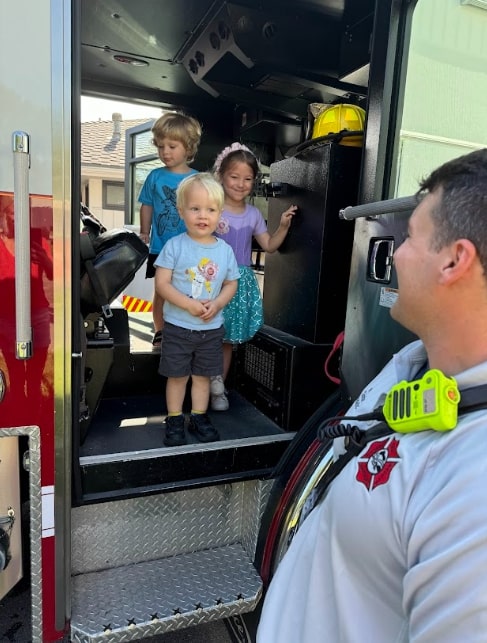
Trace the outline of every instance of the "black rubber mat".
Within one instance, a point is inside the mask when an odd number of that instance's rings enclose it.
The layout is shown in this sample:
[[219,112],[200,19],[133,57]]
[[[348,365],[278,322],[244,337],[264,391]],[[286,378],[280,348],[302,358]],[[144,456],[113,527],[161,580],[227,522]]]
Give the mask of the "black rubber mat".
[[[164,396],[151,395],[123,398],[111,398],[101,400],[85,440],[80,450],[80,457],[152,449],[164,448],[164,422],[166,410]],[[283,434],[283,430],[235,391],[230,391],[228,396],[230,404],[229,410],[224,412],[209,411],[209,415],[222,440],[233,440],[243,438],[258,438],[263,436]],[[187,438],[189,444],[198,442],[190,433]],[[187,414],[190,409],[184,409]]]

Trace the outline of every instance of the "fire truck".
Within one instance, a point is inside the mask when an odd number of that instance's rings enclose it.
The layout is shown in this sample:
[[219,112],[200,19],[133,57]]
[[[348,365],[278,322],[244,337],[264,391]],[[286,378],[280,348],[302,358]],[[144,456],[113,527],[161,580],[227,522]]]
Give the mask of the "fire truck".
[[[30,584],[33,641],[48,643],[64,639],[82,643],[131,641],[257,610],[270,579],[313,501],[313,492],[330,463],[330,444],[316,439],[322,419],[342,412],[398,348],[413,337],[390,320],[389,309],[397,291],[392,256],[401,238],[419,178],[445,160],[486,144],[487,0],[140,0],[19,0],[1,3],[0,50],[0,597],[6,596],[24,576]],[[236,348],[229,381],[230,411],[210,413],[222,439],[212,443],[164,447],[164,379],[157,374],[158,357],[152,350],[133,350],[131,313],[115,302],[142,265],[147,252],[131,229],[138,224],[137,195],[147,158],[137,149],[137,132],[127,138],[127,159],[138,159],[127,170],[124,229],[104,231],[88,214],[80,221],[80,101],[82,95],[117,99],[189,112],[203,123],[203,138],[193,167],[207,171],[219,151],[235,139],[251,147],[264,169],[254,188],[272,233],[288,204],[299,205],[289,236],[277,252],[264,258],[263,289],[265,324],[252,340]],[[356,125],[343,112],[365,115]],[[332,127],[327,130],[324,115],[332,114]]]

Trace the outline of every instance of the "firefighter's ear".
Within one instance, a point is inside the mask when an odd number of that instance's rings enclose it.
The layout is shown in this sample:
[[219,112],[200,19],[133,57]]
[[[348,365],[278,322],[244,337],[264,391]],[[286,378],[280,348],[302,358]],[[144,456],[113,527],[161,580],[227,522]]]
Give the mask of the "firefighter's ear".
[[458,239],[448,246],[444,255],[444,263],[441,269],[441,273],[440,282],[446,285],[450,285],[467,276],[470,274],[475,265],[479,264],[479,257],[475,246],[469,239]]

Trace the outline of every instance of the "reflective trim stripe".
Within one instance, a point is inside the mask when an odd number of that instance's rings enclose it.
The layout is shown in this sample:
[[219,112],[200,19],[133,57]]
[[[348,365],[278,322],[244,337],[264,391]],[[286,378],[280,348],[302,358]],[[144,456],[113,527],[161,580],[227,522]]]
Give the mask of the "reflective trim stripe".
[[152,312],[152,302],[142,299],[126,295],[123,295],[122,300],[122,304],[125,309],[129,312]]
[[42,487],[42,538],[51,537],[55,535],[54,524],[54,485]]

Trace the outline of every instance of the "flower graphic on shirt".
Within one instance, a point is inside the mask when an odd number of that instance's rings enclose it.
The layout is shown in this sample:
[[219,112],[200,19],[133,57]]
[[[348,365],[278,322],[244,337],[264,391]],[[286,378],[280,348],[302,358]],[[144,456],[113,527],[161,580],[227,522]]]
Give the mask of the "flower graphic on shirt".
[[370,491],[379,486],[388,482],[393,469],[400,460],[398,451],[399,441],[393,437],[372,442],[365,453],[358,458],[358,468],[356,480],[362,483]]
[[228,219],[221,217],[217,225],[216,229],[216,233],[223,235],[228,233],[230,229],[230,227]]
[[211,292],[211,282],[216,279],[218,272],[218,265],[214,262],[207,258],[202,258],[197,266],[192,267],[186,270],[186,273],[191,283],[192,292],[191,296],[196,299],[201,297],[203,292],[203,287],[209,295]]

